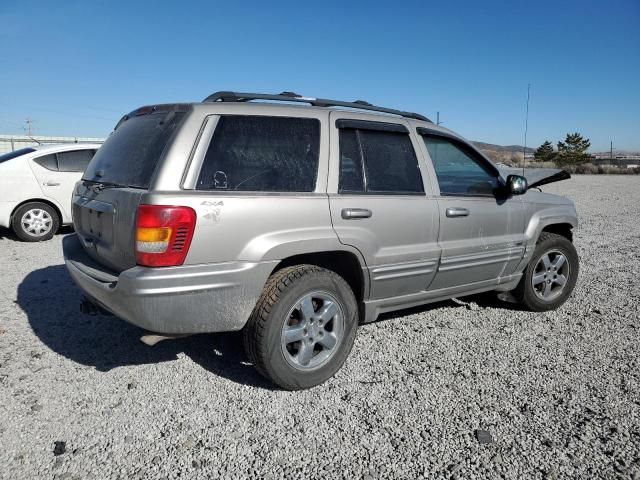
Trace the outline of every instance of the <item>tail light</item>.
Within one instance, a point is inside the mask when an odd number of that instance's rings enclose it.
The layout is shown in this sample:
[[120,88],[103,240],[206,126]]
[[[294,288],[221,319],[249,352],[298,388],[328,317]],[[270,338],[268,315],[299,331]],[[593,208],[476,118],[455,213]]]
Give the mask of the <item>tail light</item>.
[[196,213],[192,208],[183,206],[141,205],[137,209],[135,244],[136,260],[138,265],[153,267],[172,266],[182,265],[187,254],[196,224]]

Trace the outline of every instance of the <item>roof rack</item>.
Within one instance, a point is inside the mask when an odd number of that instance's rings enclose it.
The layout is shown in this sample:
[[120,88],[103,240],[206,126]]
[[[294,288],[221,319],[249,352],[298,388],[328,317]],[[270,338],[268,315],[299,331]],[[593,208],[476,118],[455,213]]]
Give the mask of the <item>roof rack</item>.
[[373,105],[371,103],[361,100],[357,100],[353,102],[348,102],[326,99],[306,97],[297,94],[293,92],[285,91],[279,94],[246,93],[226,91],[220,91],[212,94],[205,98],[202,102],[248,102],[254,100],[262,100],[292,102],[307,103],[313,106],[326,107],[344,107],[385,113],[397,115],[408,118],[425,121],[432,123],[428,118],[420,114],[381,107]]

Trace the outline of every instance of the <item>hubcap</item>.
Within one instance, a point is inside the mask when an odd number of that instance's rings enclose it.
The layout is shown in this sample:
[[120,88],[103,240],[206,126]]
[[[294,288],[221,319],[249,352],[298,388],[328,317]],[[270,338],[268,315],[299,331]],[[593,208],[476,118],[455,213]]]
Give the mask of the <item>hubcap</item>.
[[533,289],[537,297],[545,301],[551,301],[558,297],[563,291],[567,283],[570,272],[570,266],[564,254],[558,251],[553,250],[547,252],[541,256],[537,263],[531,280]]
[[313,369],[327,362],[337,350],[344,334],[344,315],[340,304],[330,294],[323,292],[312,292],[299,299],[289,313],[282,329],[281,342],[282,353],[289,364],[295,368],[304,370]]
[[23,230],[33,236],[39,237],[45,235],[50,232],[53,223],[50,215],[46,210],[35,208],[25,212],[21,219],[21,223]]

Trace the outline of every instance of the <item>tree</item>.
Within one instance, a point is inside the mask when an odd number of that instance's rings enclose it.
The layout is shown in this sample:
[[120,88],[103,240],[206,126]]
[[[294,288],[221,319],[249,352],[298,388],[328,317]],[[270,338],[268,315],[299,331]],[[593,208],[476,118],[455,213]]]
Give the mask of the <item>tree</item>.
[[583,137],[578,133],[576,132],[571,134],[567,134],[564,142],[557,142],[558,151],[556,160],[559,165],[574,165],[584,163],[588,161],[590,157],[586,152],[590,145],[590,140]]
[[553,145],[550,141],[546,140],[540,147],[538,147],[534,153],[534,158],[539,161],[552,161],[556,154],[554,151]]

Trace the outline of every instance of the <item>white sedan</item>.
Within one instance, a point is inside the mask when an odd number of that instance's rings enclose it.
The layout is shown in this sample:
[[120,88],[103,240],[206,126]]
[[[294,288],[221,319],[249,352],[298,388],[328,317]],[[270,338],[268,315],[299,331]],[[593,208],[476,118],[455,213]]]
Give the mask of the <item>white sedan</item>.
[[72,223],[71,198],[75,183],[80,180],[84,171],[100,144],[57,144],[24,148],[0,156],[0,226],[12,229],[21,240],[33,242],[47,240],[53,236],[61,225]]

